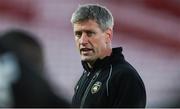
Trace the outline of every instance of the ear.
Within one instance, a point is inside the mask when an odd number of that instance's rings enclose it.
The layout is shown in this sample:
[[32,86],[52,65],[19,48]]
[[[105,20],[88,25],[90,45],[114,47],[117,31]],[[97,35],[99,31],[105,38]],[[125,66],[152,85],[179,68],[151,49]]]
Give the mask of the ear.
[[108,28],[105,32],[106,36],[106,43],[111,43],[113,35],[113,31],[112,28]]

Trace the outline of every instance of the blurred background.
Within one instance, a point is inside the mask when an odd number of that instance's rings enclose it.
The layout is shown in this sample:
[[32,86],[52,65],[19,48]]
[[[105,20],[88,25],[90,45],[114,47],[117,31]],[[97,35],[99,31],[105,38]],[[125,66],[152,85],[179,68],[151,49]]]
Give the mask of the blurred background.
[[73,95],[74,86],[82,73],[82,68],[79,54],[75,47],[73,32],[70,21],[71,15],[78,6],[79,4],[92,3],[97,3],[106,6],[113,14],[115,21],[113,43],[113,47],[117,47],[122,46],[125,57],[137,70],[142,78],[145,84],[147,92],[147,107],[180,107],[180,86],[179,82],[180,78],[180,0],[0,0],[0,32],[12,28],[18,28],[30,31],[36,35],[43,45],[47,74],[45,74],[56,94],[64,96],[70,102]]

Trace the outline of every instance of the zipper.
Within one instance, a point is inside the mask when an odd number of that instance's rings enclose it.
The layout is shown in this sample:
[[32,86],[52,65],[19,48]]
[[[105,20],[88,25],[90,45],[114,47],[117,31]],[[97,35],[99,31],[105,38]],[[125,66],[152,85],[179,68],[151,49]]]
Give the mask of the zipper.
[[[81,89],[82,91],[83,87],[85,87],[83,82],[86,82],[87,81],[86,77],[87,79],[87,74],[89,74],[84,72],[86,71],[84,71],[82,76],[81,76],[79,81],[77,83],[75,87],[75,93],[72,99],[72,104],[76,104],[78,103],[76,102],[81,100],[79,96],[78,97],[78,93],[80,92]],[[82,87],[79,87],[80,86]]]
[[91,80],[86,90],[85,91],[85,92],[82,98],[80,108],[84,108],[83,107],[84,104],[89,91],[92,85],[98,76],[101,71],[100,69],[97,73],[96,71],[96,73]]

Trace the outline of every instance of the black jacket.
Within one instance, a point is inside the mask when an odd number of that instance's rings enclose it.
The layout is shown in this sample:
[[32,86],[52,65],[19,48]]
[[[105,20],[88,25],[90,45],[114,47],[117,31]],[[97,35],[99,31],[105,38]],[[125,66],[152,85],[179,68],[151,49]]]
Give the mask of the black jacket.
[[77,84],[75,88],[75,93],[72,102],[72,106],[75,107],[87,107],[85,108],[92,107],[100,108],[107,107],[111,108],[114,107],[145,107],[146,103],[146,93],[144,85],[142,80],[135,69],[125,60],[123,55],[122,52],[122,48],[113,48],[113,50],[111,56],[106,57],[102,60],[98,59],[95,63],[92,70],[88,67],[86,62],[82,62],[82,64],[84,68],[85,69],[83,74]]

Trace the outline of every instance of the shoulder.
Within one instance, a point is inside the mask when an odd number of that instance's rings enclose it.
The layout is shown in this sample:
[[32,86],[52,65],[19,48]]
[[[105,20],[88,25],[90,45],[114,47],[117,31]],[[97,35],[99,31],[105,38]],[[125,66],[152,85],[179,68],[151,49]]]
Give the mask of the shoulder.
[[111,64],[113,72],[117,77],[118,75],[121,76],[119,75],[126,76],[136,76],[137,72],[135,68],[130,64],[126,61],[125,61],[121,63],[115,63]]
[[112,81],[120,83],[118,82],[134,83],[132,84],[139,83],[143,85],[143,82],[140,76],[136,70],[132,65],[125,61],[121,63],[112,64],[112,78],[111,76]]

